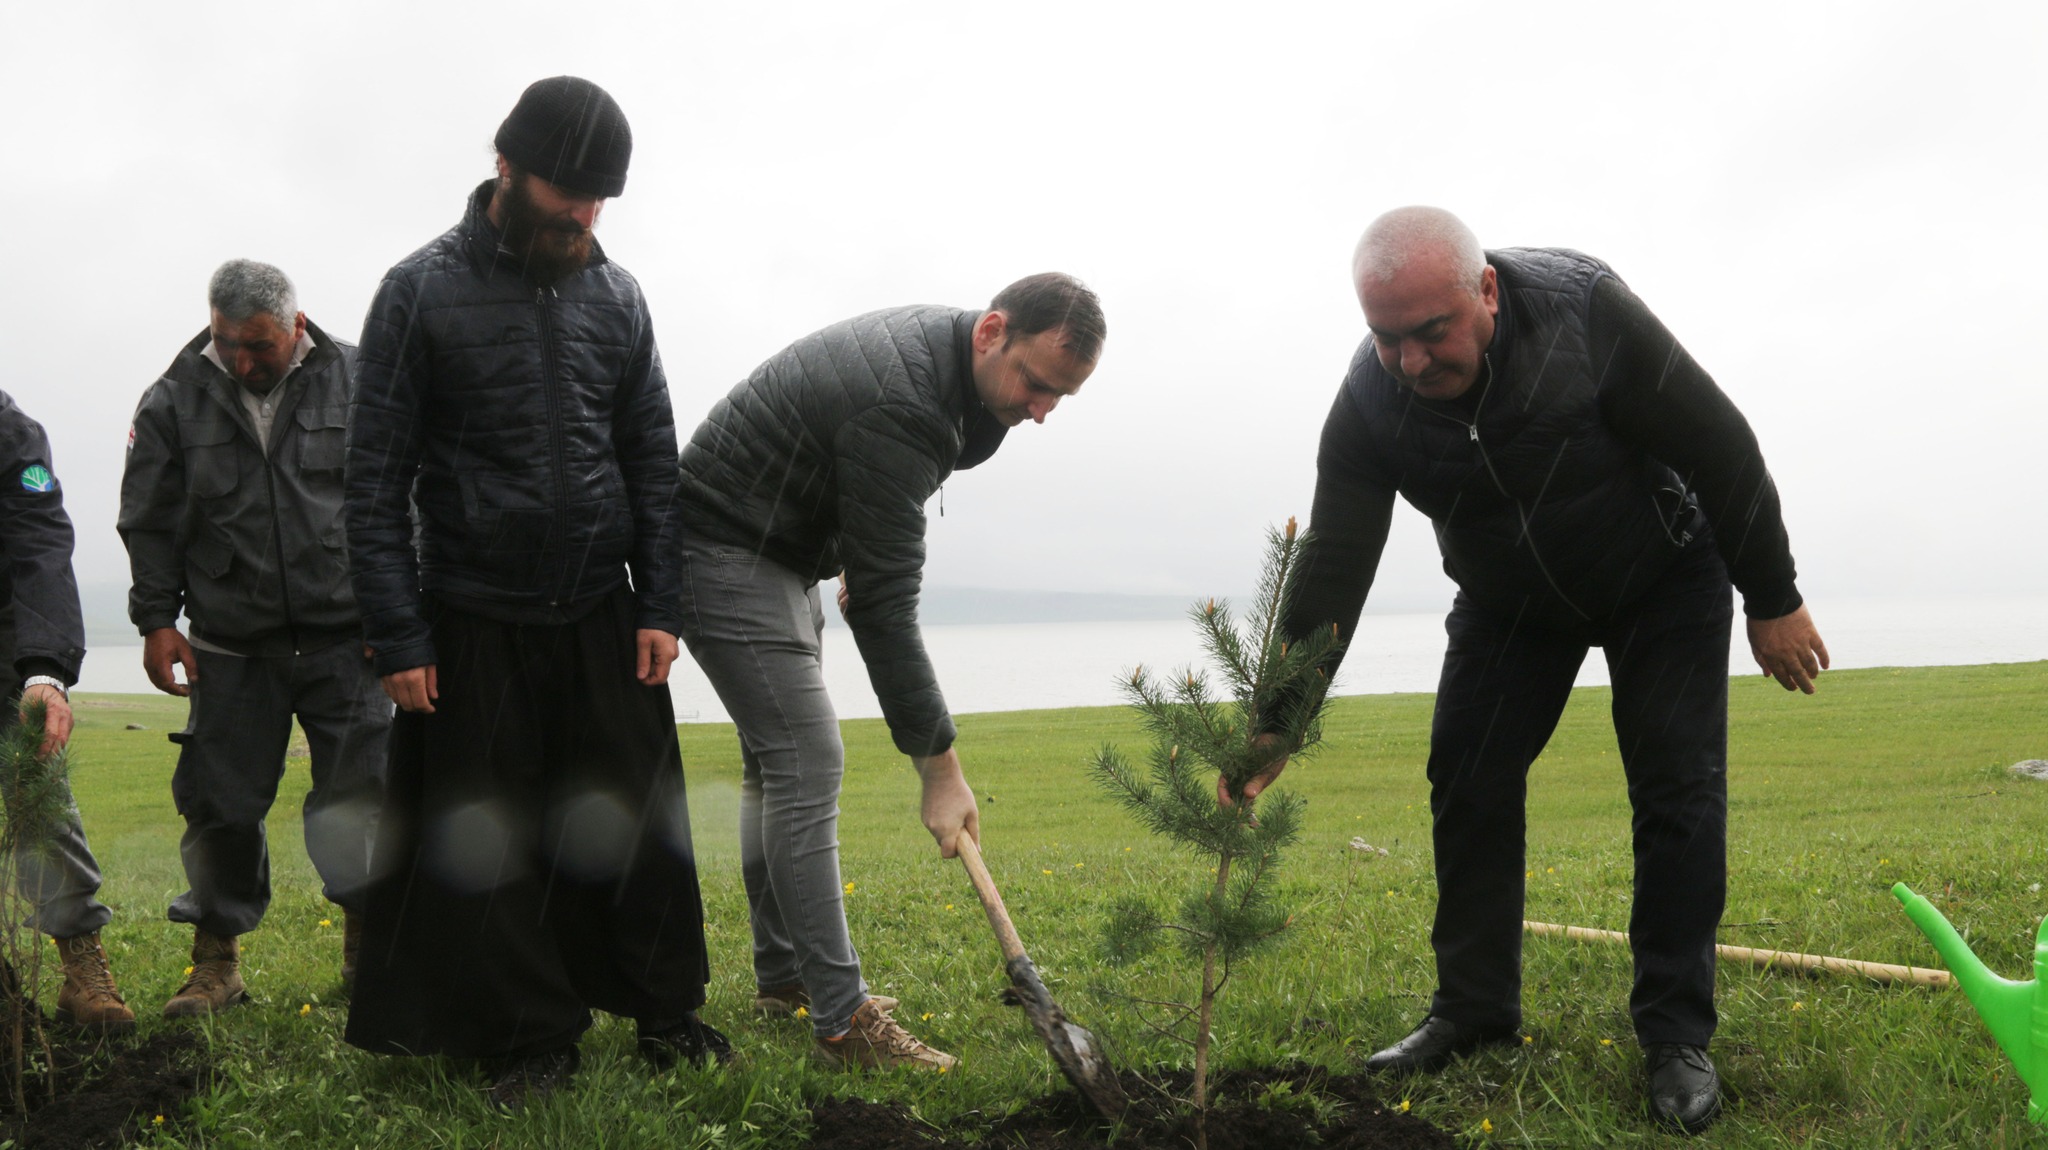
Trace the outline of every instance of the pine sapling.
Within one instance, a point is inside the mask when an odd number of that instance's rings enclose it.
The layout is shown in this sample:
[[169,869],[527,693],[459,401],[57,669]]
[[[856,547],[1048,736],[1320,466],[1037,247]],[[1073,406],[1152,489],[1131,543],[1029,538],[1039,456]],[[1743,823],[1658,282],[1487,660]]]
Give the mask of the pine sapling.
[[[1168,937],[1202,965],[1199,995],[1195,1004],[1169,1003],[1180,1015],[1166,1032],[1194,1046],[1193,1098],[1198,1147],[1206,1148],[1207,1079],[1215,1001],[1228,980],[1233,962],[1278,935],[1291,922],[1287,911],[1272,901],[1270,883],[1282,849],[1298,835],[1303,802],[1291,793],[1267,792],[1257,805],[1218,802],[1218,776],[1234,799],[1282,753],[1298,757],[1318,744],[1329,683],[1322,666],[1339,644],[1334,626],[1290,643],[1281,628],[1307,537],[1290,518],[1284,532],[1270,530],[1258,594],[1242,631],[1225,603],[1210,598],[1190,609],[1206,652],[1224,680],[1226,698],[1212,698],[1207,674],[1187,669],[1162,682],[1137,667],[1122,687],[1154,742],[1143,774],[1113,746],[1104,746],[1090,767],[1099,784],[1149,830],[1214,863],[1214,874],[1180,902],[1177,915],[1167,917],[1145,899],[1127,899],[1115,906],[1105,937],[1110,959],[1118,963],[1134,960]],[[1184,1039],[1174,1027],[1193,1018],[1193,1037]]]
[[12,1093],[17,1112],[24,1112],[25,1047],[31,1038],[43,1049],[45,1065],[51,1061],[37,1006],[43,950],[36,932],[23,926],[36,909],[20,892],[15,871],[24,857],[55,865],[57,833],[72,814],[73,802],[68,780],[69,752],[61,748],[47,754],[42,751],[47,707],[41,700],[11,700],[3,705],[20,706],[21,721],[0,730],[0,1000],[0,1027],[12,1060]]

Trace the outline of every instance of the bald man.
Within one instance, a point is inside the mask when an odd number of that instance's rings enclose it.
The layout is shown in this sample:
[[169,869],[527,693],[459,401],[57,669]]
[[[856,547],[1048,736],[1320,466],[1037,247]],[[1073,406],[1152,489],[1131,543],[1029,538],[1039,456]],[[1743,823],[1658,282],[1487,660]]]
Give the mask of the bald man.
[[[1713,948],[1725,890],[1727,680],[1732,584],[1741,591],[1752,653],[1765,674],[1808,694],[1829,658],[1799,593],[1777,493],[1751,430],[1725,394],[1604,262],[1568,249],[1484,249],[1455,215],[1421,206],[1389,212],[1370,225],[1354,255],[1354,281],[1369,329],[1322,429],[1310,549],[1287,625],[1293,635],[1334,624],[1350,638],[1381,557],[1397,492],[1432,520],[1447,573],[1457,582],[1427,761],[1439,900],[1432,938],[1439,978],[1428,1017],[1407,1037],[1368,1060],[1375,1072],[1431,1072],[1485,1046],[1515,1042],[1519,1025],[1526,773],[1553,730],[1589,647],[1603,647],[1613,683],[1613,715],[1634,815],[1635,898],[1629,925],[1636,967],[1629,1008],[1646,1058],[1653,1118],[1691,1134],[1718,1116],[1718,1078],[1705,1049],[1715,1028]],[[1286,765],[1283,757],[1243,791],[1252,798]]]

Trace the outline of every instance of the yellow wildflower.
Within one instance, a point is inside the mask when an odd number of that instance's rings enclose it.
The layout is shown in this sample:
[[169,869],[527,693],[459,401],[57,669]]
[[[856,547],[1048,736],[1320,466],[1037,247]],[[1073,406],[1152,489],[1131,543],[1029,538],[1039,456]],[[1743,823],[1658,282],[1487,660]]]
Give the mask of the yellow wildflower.
[[1791,1010],[1796,1011],[1803,1011],[1805,1007],[1803,1001],[1794,1001],[1791,1006]]
[[188,976],[192,974],[194,969],[192,966],[188,965],[184,970],[184,974]]
[[810,1011],[804,1006],[800,1005],[795,1008],[794,1017],[798,1019],[808,1018]]
[[323,918],[317,925],[322,928],[328,928],[332,926],[332,920]]
[[855,891],[856,884],[850,880],[849,882],[845,883],[844,890],[845,894],[850,895]]
[[1532,1035],[1523,1035],[1522,1037],[1524,1045],[1533,1044],[1534,1039]]
[[309,1016],[312,1011],[310,1003],[302,1004],[299,1013],[301,1017]]
[[930,1012],[926,1012],[921,1015],[921,1020],[928,1022],[935,1016]]
[[1410,1100],[1404,1098],[1400,1103],[1398,1108],[1401,1113],[1405,1113],[1409,1112],[1411,1105]]
[[1489,1134],[1493,1132],[1493,1126],[1489,1119],[1482,1119],[1481,1129],[1482,1133]]
[[160,1127],[165,1124],[167,1118],[162,1114],[156,1114],[152,1120],[153,1124]]
[[1042,869],[1042,874],[1047,875],[1052,875],[1054,872],[1050,869]]
[[1603,1038],[1600,1040],[1600,1044],[1604,1047],[1611,1047],[1613,1043],[1612,1039],[1607,1038]]

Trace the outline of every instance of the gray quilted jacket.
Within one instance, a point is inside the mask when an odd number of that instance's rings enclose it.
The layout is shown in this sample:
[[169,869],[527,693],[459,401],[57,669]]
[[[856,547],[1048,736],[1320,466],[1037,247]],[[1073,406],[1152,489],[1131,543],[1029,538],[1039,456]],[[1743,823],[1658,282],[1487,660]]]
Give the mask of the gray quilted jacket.
[[713,409],[682,450],[678,496],[683,530],[766,557],[813,581],[844,571],[850,594],[848,619],[897,748],[910,755],[933,755],[950,747],[956,733],[917,628],[917,607],[925,549],[925,504],[954,469],[971,467],[993,455],[1007,428],[983,409],[972,383],[970,336],[979,312],[939,306],[913,306],[868,313],[808,335],[762,364]]

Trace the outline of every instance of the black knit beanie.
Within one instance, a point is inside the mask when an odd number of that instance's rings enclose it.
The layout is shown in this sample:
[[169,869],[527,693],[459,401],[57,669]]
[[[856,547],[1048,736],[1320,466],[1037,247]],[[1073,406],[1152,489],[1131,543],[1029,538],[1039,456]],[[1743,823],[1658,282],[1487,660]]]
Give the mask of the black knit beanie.
[[560,76],[538,81],[528,87],[495,135],[495,147],[508,161],[565,190],[605,198],[617,197],[624,189],[631,150],[631,131],[617,102],[599,86],[578,77]]

